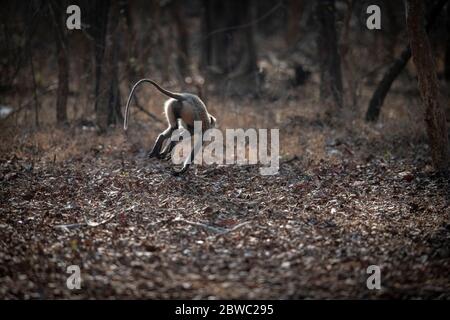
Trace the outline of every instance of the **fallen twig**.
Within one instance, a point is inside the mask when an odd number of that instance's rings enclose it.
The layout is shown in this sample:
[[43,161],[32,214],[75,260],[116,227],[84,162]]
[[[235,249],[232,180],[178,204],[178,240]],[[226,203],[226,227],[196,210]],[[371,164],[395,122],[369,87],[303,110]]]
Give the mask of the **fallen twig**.
[[115,213],[114,215],[111,215],[110,217],[99,222],[88,221],[86,217],[85,216],[86,225],[90,227],[95,227],[103,225],[107,223],[116,217]]
[[70,231],[68,230],[86,226],[89,227],[97,227],[105,224],[112,220],[112,219],[116,217],[116,215],[113,215],[99,222],[96,222],[90,221],[85,217],[85,222],[83,223],[64,224],[52,226],[55,228],[59,228],[65,231]]
[[248,221],[238,224],[233,227],[229,229],[220,227],[217,227],[198,222],[189,221],[182,218],[176,218],[172,221],[175,222],[183,222],[187,224],[203,228],[211,232],[216,233],[215,237],[213,238],[217,238],[225,235],[235,231],[246,225],[250,223],[250,221]]
[[180,218],[176,218],[172,221],[175,222],[183,222],[187,224],[200,227],[212,232],[217,233],[222,233],[227,229],[222,228],[214,227],[203,223],[190,221]]
[[248,221],[238,224],[231,228],[215,236],[215,238],[217,238],[221,236],[223,236],[230,233],[235,231],[246,225],[250,223],[250,221]]
[[86,223],[76,223],[72,224],[64,224],[52,226],[55,228],[59,228],[65,231],[69,231],[71,229],[77,228],[79,227],[86,226]]

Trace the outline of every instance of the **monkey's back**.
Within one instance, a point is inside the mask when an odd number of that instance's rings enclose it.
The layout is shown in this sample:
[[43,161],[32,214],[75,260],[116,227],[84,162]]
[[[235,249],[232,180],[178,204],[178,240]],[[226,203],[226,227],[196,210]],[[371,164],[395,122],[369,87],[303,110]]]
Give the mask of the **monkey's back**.
[[183,97],[186,99],[182,101],[183,106],[184,107],[180,108],[179,117],[189,128],[193,128],[194,124],[194,121],[202,121],[202,131],[209,129],[210,125],[209,114],[204,103],[198,96],[192,94],[186,93],[182,93]]

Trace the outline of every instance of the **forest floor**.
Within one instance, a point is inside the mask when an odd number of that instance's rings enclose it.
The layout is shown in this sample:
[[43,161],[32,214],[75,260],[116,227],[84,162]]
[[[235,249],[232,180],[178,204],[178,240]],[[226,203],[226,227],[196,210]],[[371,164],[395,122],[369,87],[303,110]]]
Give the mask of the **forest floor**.
[[[0,298],[217,298],[284,299],[309,298],[450,298],[450,185],[448,177],[436,176],[431,168],[425,138],[412,142],[411,137],[380,139],[381,129],[349,129],[341,135],[319,122],[298,122],[305,141],[300,144],[304,152],[297,157],[283,156],[278,176],[261,176],[257,166],[194,166],[182,177],[173,177],[169,171],[170,163],[146,159],[143,147],[126,143],[119,129],[101,138],[91,131],[78,129],[44,129],[32,134],[17,134],[2,146],[0,157]],[[381,267],[381,290],[369,290],[366,285],[367,269],[371,264]],[[69,290],[66,285],[68,265],[79,265],[81,272],[81,290]],[[320,157],[311,160],[308,155],[320,153]],[[320,142],[307,137],[320,136]]]

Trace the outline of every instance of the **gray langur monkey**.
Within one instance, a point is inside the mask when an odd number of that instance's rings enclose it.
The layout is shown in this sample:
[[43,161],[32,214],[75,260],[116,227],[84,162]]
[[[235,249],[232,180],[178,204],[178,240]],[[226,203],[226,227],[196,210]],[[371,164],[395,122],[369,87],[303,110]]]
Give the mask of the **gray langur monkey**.
[[[164,102],[164,110],[168,125],[167,129],[160,133],[152,149],[148,154],[148,158],[156,157],[160,159],[166,157],[176,145],[177,141],[170,141],[165,148],[161,151],[162,146],[165,141],[170,138],[173,132],[181,126],[190,132],[192,136],[194,133],[194,121],[202,121],[202,133],[211,128],[215,127],[216,118],[209,114],[203,101],[196,95],[188,93],[174,93],[163,88],[151,79],[140,79],[133,87],[128,98],[125,112],[124,123],[125,132],[128,128],[129,106],[135,90],[142,82],[147,82],[153,85],[162,93],[171,98]],[[178,175],[184,173],[189,167],[191,162],[193,162],[195,155],[198,150],[198,146],[194,146],[189,155],[184,162],[180,170],[174,170],[173,174]]]

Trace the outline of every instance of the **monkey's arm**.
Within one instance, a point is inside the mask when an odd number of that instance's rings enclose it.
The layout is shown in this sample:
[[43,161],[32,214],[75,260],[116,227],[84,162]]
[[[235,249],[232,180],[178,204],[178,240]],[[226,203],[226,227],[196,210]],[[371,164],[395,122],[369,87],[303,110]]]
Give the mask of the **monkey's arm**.
[[170,158],[170,154],[173,149],[178,142],[176,141],[172,141],[172,139],[160,153],[160,158],[164,159],[166,160]]
[[175,128],[171,126],[168,128],[159,135],[151,151],[149,152],[148,157],[150,158],[154,157],[161,158],[161,153],[160,155],[161,149],[161,148],[165,140],[170,137]]

